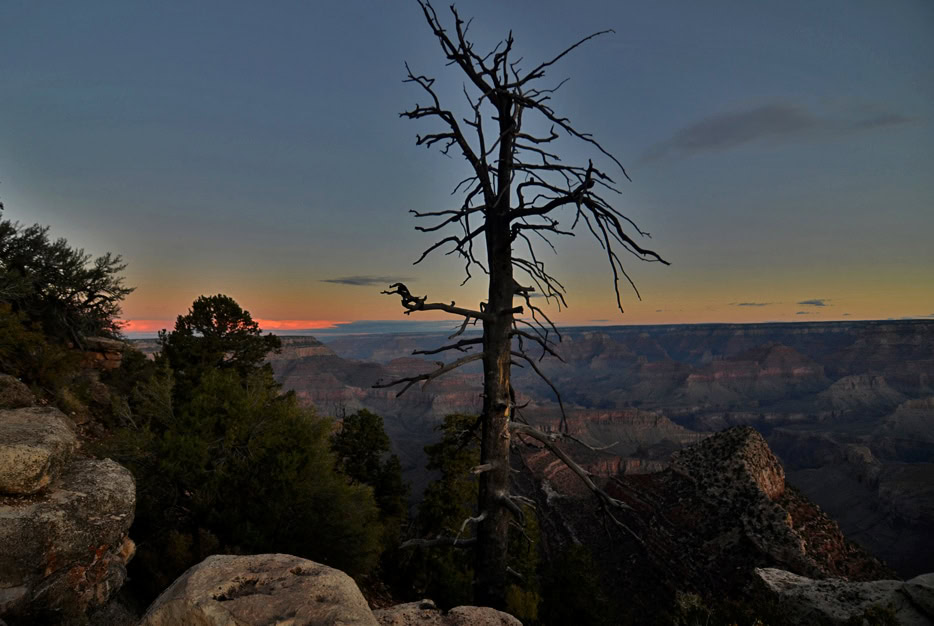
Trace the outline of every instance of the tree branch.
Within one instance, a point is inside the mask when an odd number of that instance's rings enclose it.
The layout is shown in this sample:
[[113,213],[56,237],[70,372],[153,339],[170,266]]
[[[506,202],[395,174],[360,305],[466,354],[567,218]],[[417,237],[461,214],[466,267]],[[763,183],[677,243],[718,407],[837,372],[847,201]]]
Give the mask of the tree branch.
[[405,385],[396,395],[397,398],[404,394],[411,386],[419,382],[424,381],[422,388],[424,390],[432,380],[444,374],[469,363],[483,358],[484,352],[479,353],[467,356],[447,364],[439,364],[438,368],[429,373],[397,379],[387,383],[383,383],[377,382],[372,388],[386,388],[405,383]]
[[477,311],[455,306],[454,301],[450,305],[442,303],[426,303],[427,297],[417,297],[412,295],[406,286],[402,283],[395,283],[390,285],[390,289],[380,292],[386,295],[400,295],[402,302],[402,306],[406,309],[405,314],[409,314],[415,311],[421,311],[438,310],[468,318],[473,318],[481,320],[487,320],[492,319],[491,315],[481,311]]
[[601,500],[617,509],[632,510],[627,504],[612,497],[594,483],[591,474],[577,463],[555,444],[565,436],[558,433],[546,433],[528,425],[510,421],[510,430],[515,433],[528,436],[540,442],[551,452],[556,456]]
[[470,348],[464,346],[470,346],[483,343],[482,337],[478,338],[468,339],[461,340],[453,344],[449,344],[432,350],[414,350],[411,355],[430,355],[454,349],[463,352],[467,352]]

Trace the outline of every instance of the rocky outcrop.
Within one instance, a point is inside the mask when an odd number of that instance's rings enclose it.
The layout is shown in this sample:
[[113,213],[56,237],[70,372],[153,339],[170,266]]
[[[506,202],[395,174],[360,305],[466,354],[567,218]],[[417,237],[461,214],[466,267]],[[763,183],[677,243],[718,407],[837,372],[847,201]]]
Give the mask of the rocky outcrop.
[[[715,506],[723,518],[732,518],[741,525],[742,536],[775,563],[800,573],[815,576],[839,575],[862,576],[881,569],[845,540],[838,526],[798,492],[787,488],[784,469],[761,435],[751,427],[737,427],[720,433],[673,456],[671,470],[693,480],[702,498]],[[851,453],[859,457],[860,450]]]
[[868,582],[854,582],[838,579],[816,580],[774,568],[756,569],[756,574],[767,590],[777,598],[784,618],[791,624],[808,625],[818,623],[843,624],[876,613],[890,613],[902,626],[930,626],[934,621],[934,574],[926,574],[904,582],[896,580],[880,580]]
[[27,386],[16,378],[6,374],[0,374],[0,409],[13,409],[31,406],[35,403],[35,399],[32,393]]
[[671,465],[674,470],[694,478],[702,489],[713,498],[734,501],[739,492],[760,491],[771,501],[778,499],[784,492],[784,469],[760,434],[752,427],[736,427],[714,435],[699,445],[693,446],[673,455]]
[[77,447],[77,439],[71,421],[58,410],[50,407],[27,407],[0,412],[0,493],[11,495],[28,495],[33,494],[48,486],[54,476],[69,459]]
[[140,626],[171,626],[182,624],[210,626],[288,623],[294,625],[355,624],[373,626],[377,623],[362,594],[352,579],[341,571],[284,553],[246,556],[218,555],[210,557],[189,569],[155,600],[142,619]]
[[[632,508],[615,510],[612,515],[625,527],[611,523],[592,494],[570,491],[546,463],[535,463],[537,456],[525,456],[516,478],[525,496],[536,499],[542,536],[547,538],[550,548],[579,544],[586,546],[596,561],[603,584],[627,602],[617,610],[630,611],[637,624],[639,615],[651,614],[661,595],[688,592],[719,601],[748,587],[755,567],[776,567],[817,578],[834,576],[860,580],[895,577],[893,572],[842,536],[838,525],[784,480],[784,470],[761,436],[751,428],[739,427],[712,436],[674,455],[671,467],[658,473],[617,475],[601,483],[606,492]],[[575,457],[578,450],[568,447],[568,453]]]
[[421,601],[398,605],[385,609],[374,611],[374,615],[380,626],[521,626],[521,622],[511,615],[486,607],[463,606],[453,608],[444,614],[430,599]]
[[115,339],[104,337],[88,337],[84,339],[83,351],[85,363],[94,368],[104,370],[112,370],[120,367],[124,350],[128,347],[125,342]]
[[[812,468],[821,488],[806,494],[838,520],[854,518],[854,524],[844,523],[844,530],[891,563],[904,563],[904,555],[921,554],[917,546],[926,542],[926,525],[905,540],[903,519],[915,520],[930,508],[910,505],[918,496],[929,499],[914,471],[892,473],[898,480],[882,499],[876,488],[864,504],[853,489],[839,488],[836,473],[852,479],[859,491],[878,480],[888,463],[934,463],[934,411],[917,399],[934,394],[934,320],[880,322],[765,324],[714,324],[564,329],[558,350],[566,363],[547,357],[537,364],[560,391],[574,434],[596,448],[617,442],[600,458],[575,450],[575,458],[599,475],[625,463],[610,457],[635,458],[640,466],[655,469],[691,437],[737,425],[752,425],[766,435],[790,473]],[[434,381],[426,390],[416,387],[396,399],[396,389],[372,389],[371,384],[430,370],[435,358],[399,358],[446,343],[447,335],[439,332],[359,335],[325,339],[326,346],[309,337],[288,338],[282,355],[273,362],[278,380],[325,415],[365,408],[381,415],[416,498],[428,480],[423,447],[439,437],[434,427],[448,412],[476,413],[481,385],[475,369],[459,370]],[[515,368],[513,380],[526,416],[538,427],[547,428],[560,420],[553,390],[529,368]],[[636,410],[658,414],[691,431],[678,433],[662,420],[653,425],[627,417]],[[904,576],[932,569],[933,561],[926,557],[908,569],[899,566]],[[870,420],[890,413],[900,396],[907,401],[874,428]],[[846,517],[854,505],[868,514]],[[824,480],[818,475],[832,472],[836,480]],[[841,494],[852,496],[838,509]],[[878,522],[892,530],[880,534]],[[773,436],[781,428],[787,435]],[[560,492],[560,479],[552,481]]]
[[783,563],[788,563],[800,572],[817,573],[819,568],[807,551],[805,539],[795,531],[794,521],[788,511],[777,502],[785,494],[784,469],[760,434],[751,427],[736,427],[714,435],[702,443],[675,454],[672,459],[671,468],[695,481],[704,498],[710,501],[723,511],[732,511],[742,524],[743,535],[764,553]]
[[133,520],[135,501],[135,484],[128,470],[108,459],[100,460],[74,456],[78,446],[73,424],[57,410],[49,407],[31,407],[0,412],[0,540],[0,617],[13,620],[28,619],[51,623],[74,618],[105,604],[122,585],[126,577],[126,565],[136,548],[126,534]]
[[208,558],[188,570],[157,598],[144,615],[139,626],[174,626],[180,624],[203,626],[246,626],[274,624],[288,624],[292,626],[333,625],[398,626],[522,626],[515,618],[490,608],[458,607],[444,614],[430,601],[411,603],[372,612],[354,580],[341,571],[298,557],[282,554],[264,554],[247,556],[217,555]]

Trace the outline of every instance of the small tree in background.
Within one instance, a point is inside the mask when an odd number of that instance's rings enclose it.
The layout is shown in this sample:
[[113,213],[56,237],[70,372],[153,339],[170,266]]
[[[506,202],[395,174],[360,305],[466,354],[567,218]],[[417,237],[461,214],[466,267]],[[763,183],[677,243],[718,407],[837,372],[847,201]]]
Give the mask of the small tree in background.
[[[480,463],[480,439],[474,427],[476,416],[453,414],[445,417],[443,424],[437,428],[443,433],[440,442],[424,447],[429,461],[426,469],[439,473],[438,478],[429,484],[419,505],[415,525],[419,538],[406,541],[403,548],[420,548],[406,561],[402,572],[418,597],[430,597],[445,609],[473,602],[472,581],[474,573],[471,555],[459,548],[475,545],[477,539],[470,533],[469,522],[476,514],[478,486],[470,471]],[[515,576],[505,590],[505,609],[526,623],[534,622],[540,600],[537,571],[539,563],[539,530],[536,518],[530,509],[524,506],[517,524],[510,525],[508,563]]]
[[96,258],[79,249],[70,247],[65,239],[50,240],[47,227],[38,224],[26,227],[2,218],[3,207],[0,203],[0,303],[7,303],[12,314],[21,316],[27,325],[38,324],[46,335],[55,341],[68,342],[82,348],[84,338],[91,336],[119,337],[120,302],[134,290],[125,286],[121,273],[126,267],[120,256],[108,253]]
[[[416,230],[434,233],[450,227],[454,232],[437,240],[422,253],[416,264],[440,248],[465,260],[466,282],[477,269],[488,277],[488,297],[475,310],[416,296],[402,283],[393,284],[385,293],[399,295],[406,314],[421,311],[443,311],[462,318],[462,325],[449,344],[420,354],[435,354],[452,350],[469,353],[430,372],[377,385],[381,387],[403,385],[399,396],[415,384],[428,382],[469,362],[483,362],[483,411],[473,427],[481,432],[480,463],[472,470],[480,475],[477,514],[468,520],[476,525],[474,596],[479,603],[500,607],[506,605],[508,529],[511,518],[521,517],[521,501],[510,494],[509,452],[513,437],[535,439],[563,460],[599,498],[606,512],[625,505],[606,494],[558,445],[561,435],[546,434],[528,425],[522,418],[511,381],[512,364],[530,367],[554,389],[536,364],[546,354],[557,356],[552,339],[561,337],[545,312],[531,301],[534,293],[564,306],[564,285],[548,271],[535,250],[534,239],[551,246],[550,236],[569,235],[578,227],[592,234],[604,252],[613,273],[617,304],[622,312],[619,277],[629,278],[619,255],[627,253],[638,259],[666,263],[657,253],[638,244],[635,238],[649,236],[610,203],[611,194],[618,193],[609,171],[592,160],[565,164],[556,152],[562,136],[591,150],[593,157],[628,178],[619,161],[591,136],[551,109],[551,98],[563,82],[540,86],[547,70],[578,46],[609,31],[587,36],[552,58],[523,71],[511,33],[490,52],[478,52],[467,36],[469,26],[452,6],[453,30],[447,30],[428,1],[419,0],[424,16],[450,66],[457,68],[465,82],[466,116],[443,107],[433,79],[408,69],[407,81],[416,86],[427,100],[401,115],[409,119],[434,121],[438,128],[417,137],[417,144],[461,153],[467,164],[467,174],[453,191],[462,195],[461,205],[412,213],[433,222]],[[457,339],[471,322],[482,324],[482,337]],[[535,358],[526,350],[533,346],[541,352]]]
[[256,322],[232,298],[220,295],[198,298],[187,315],[179,316],[174,332],[162,332],[163,352],[152,362],[127,359],[128,378],[116,377],[119,388],[128,391],[125,426],[104,446],[107,453],[131,469],[138,484],[137,517],[131,532],[139,544],[139,554],[131,564],[131,575],[144,588],[139,590],[147,602],[187,568],[215,552],[243,553],[284,552],[316,560],[355,575],[367,574],[377,564],[383,530],[372,487],[352,482],[336,469],[338,464],[330,448],[332,422],[299,405],[294,393],[282,393],[263,357],[279,345],[278,337],[263,335]]
[[265,370],[269,383],[275,385],[271,367],[262,363],[269,352],[281,350],[281,340],[271,333],[264,336],[257,322],[229,296],[218,294],[211,296],[200,296],[192,305],[186,315],[178,315],[173,332],[160,331],[159,337],[162,347],[162,357],[168,360],[176,379],[176,398],[183,401],[206,373],[212,370],[233,370],[242,377],[260,369]]
[[395,454],[390,454],[390,441],[385,432],[383,418],[365,409],[341,418],[340,429],[332,435],[331,447],[336,457],[337,467],[352,483],[371,486],[380,514],[380,521],[383,527],[383,545],[386,550],[398,546],[402,525],[405,521],[409,489],[402,479],[401,463]]

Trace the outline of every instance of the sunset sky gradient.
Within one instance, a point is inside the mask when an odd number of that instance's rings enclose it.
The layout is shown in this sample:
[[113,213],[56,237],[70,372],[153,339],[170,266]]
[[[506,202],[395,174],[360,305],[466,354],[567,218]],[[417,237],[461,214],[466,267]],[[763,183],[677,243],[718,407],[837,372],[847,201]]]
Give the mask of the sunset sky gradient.
[[[110,250],[125,257],[127,283],[137,287],[123,308],[129,331],[147,333],[170,325],[201,294],[226,293],[248,308],[267,330],[318,329],[361,320],[403,320],[398,300],[378,293],[401,278],[418,294],[472,306],[485,297],[482,276],[459,288],[463,264],[440,253],[413,267],[412,263],[434,238],[414,231],[409,211],[451,208],[450,190],[466,174],[464,160],[414,146],[415,136],[433,127],[397,116],[423,96],[403,81],[405,60],[416,72],[436,76],[442,97],[461,108],[463,79],[445,64],[414,0],[410,2],[278,2],[40,3],[16,1],[0,3],[0,197],[8,219],[52,225],[52,233],[96,255]],[[625,315],[616,310],[606,258],[588,235],[557,241],[559,255],[539,251],[568,289],[569,308],[553,315],[562,324],[641,324],[868,319],[934,316],[934,3],[925,0],[746,3],[497,1],[459,2],[480,48],[489,47],[512,29],[527,68],[583,36],[608,27],[617,31],[577,50],[548,73],[549,84],[571,79],[554,97],[554,108],[597,138],[624,163],[634,182],[623,184],[617,207],[654,236],[649,243],[673,264],[628,264],[643,298],[623,289]],[[585,154],[569,143],[569,159]]]

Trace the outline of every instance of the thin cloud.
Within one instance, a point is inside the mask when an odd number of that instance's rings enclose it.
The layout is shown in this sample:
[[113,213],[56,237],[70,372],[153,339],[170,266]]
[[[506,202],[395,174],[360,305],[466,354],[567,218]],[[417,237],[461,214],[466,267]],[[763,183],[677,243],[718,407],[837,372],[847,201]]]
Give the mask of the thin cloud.
[[776,303],[770,302],[734,302],[732,303],[728,303],[732,306],[747,307],[762,307],[771,305]]
[[816,312],[810,311],[799,311],[795,313],[797,314],[795,315],[811,315],[815,313]]
[[871,129],[888,126],[902,125],[910,123],[914,121],[913,119],[900,114],[882,113],[853,122],[848,125],[849,130],[858,130]]
[[848,312],[846,313],[841,314],[844,316],[851,316],[852,314]]
[[327,279],[321,279],[322,282],[355,286],[368,286],[383,285],[387,286],[390,284],[410,280],[403,277],[371,276],[349,276]]
[[816,298],[797,302],[797,304],[807,306],[821,307],[830,306],[827,302],[831,299],[825,298]]
[[781,139],[832,133],[850,133],[908,124],[914,120],[898,113],[883,112],[852,119],[819,116],[798,105],[783,103],[772,103],[744,110],[715,114],[700,120],[676,132],[669,138],[649,148],[643,156],[641,161],[646,162],[672,156],[689,156],[702,152],[726,150],[757,141]]

